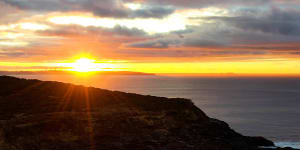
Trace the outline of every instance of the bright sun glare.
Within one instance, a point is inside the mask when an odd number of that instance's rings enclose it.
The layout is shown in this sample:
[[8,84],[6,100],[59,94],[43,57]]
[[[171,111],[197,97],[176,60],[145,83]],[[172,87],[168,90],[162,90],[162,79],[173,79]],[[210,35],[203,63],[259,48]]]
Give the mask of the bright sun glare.
[[91,57],[77,57],[77,59],[71,59],[74,61],[70,61],[66,63],[55,63],[54,65],[58,67],[66,67],[68,71],[71,71],[83,73],[91,72],[106,71],[119,71],[121,66],[119,65],[114,64],[114,62],[107,61],[103,61],[103,60],[100,62],[90,58]]
[[73,63],[73,64],[72,70],[74,71],[81,72],[87,72],[96,71],[98,70],[97,66],[95,62],[95,60],[86,58],[81,58],[77,60]]

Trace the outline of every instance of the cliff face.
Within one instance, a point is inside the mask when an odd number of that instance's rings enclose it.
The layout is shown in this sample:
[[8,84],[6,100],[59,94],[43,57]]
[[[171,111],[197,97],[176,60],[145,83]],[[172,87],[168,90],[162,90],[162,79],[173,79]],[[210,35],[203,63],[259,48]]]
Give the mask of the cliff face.
[[195,150],[256,150],[258,146],[273,146],[272,142],[260,137],[248,137],[240,135],[233,130],[224,122],[210,118],[189,100],[185,99],[172,99],[119,92],[56,82],[46,82],[35,80],[16,79],[18,78],[3,76],[0,79],[0,150],[7,150],[94,150],[98,149],[105,150],[124,149],[155,150]]

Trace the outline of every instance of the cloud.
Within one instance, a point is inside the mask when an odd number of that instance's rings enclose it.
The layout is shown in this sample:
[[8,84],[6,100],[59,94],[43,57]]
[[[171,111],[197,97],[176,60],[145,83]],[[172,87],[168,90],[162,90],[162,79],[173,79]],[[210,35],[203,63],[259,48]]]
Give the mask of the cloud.
[[0,2],[0,24],[7,24],[15,22],[25,17],[29,16],[29,14],[28,13],[17,9],[1,1]]
[[114,33],[118,35],[129,36],[146,36],[147,33],[145,31],[135,28],[130,29],[126,27],[123,27],[119,25],[115,26],[114,28],[110,29],[106,29],[106,31],[109,30],[109,31]]
[[170,7],[156,6],[149,6],[142,9],[139,9],[135,11],[134,10],[132,14],[129,14],[129,17],[134,18],[162,18],[171,14],[174,12],[174,8]]
[[[131,58],[145,62],[149,61],[154,62],[169,61],[173,61],[178,62],[179,60],[182,61],[198,61],[213,60],[223,58],[221,59],[227,58],[228,60],[232,59],[232,60],[236,59],[245,60],[253,58],[257,59],[259,56],[263,56],[269,54],[269,52],[265,51],[255,51],[251,50],[235,49],[227,49],[209,50],[201,49],[203,50],[195,49],[187,49],[183,48],[175,49],[162,49],[158,48],[156,49],[154,48],[150,50],[145,49],[141,50],[142,49],[124,49],[116,51],[120,54],[125,57],[127,56],[131,56]],[[239,58],[242,57],[244,58]]]
[[5,3],[23,10],[28,10],[42,12],[62,12],[75,11],[90,12],[98,16],[104,17],[123,18],[161,18],[169,15],[173,13],[175,9],[169,6],[149,5],[142,7],[138,9],[134,10],[127,8],[121,0],[100,0],[102,1],[94,0],[42,0],[44,1],[38,0],[4,0]]
[[220,41],[207,39],[187,38],[189,39],[185,39],[184,42],[183,46],[192,47],[213,47],[211,48],[215,47],[213,48],[220,47],[224,47],[228,45],[223,41]]
[[172,44],[173,45],[177,43],[177,41],[175,40],[167,40],[160,39],[156,40],[153,40],[140,42],[129,44],[128,47],[137,48],[170,48],[168,47]]
[[[267,15],[261,16],[261,14],[257,14],[257,16],[248,16],[226,17],[211,17],[206,19],[219,20],[220,20],[227,23],[228,24],[240,28],[244,30],[256,31],[265,32],[263,33],[279,34],[289,36],[300,36],[300,11],[290,10],[284,10],[276,8],[273,8],[269,13],[268,11]],[[259,16],[261,17],[256,17]]]
[[0,57],[5,57],[5,58],[9,57],[13,58],[17,57],[21,57],[25,55],[25,53],[23,52],[0,52]]
[[[180,54],[183,57],[193,57],[215,56],[226,55],[231,57],[235,56],[250,55],[267,55],[271,54],[280,56],[285,55],[298,55],[300,50],[300,45],[296,43],[300,42],[300,11],[273,7],[269,9],[259,10],[250,10],[245,9],[239,13],[229,14],[229,16],[221,16],[192,18],[202,22],[197,25],[189,26],[188,25],[186,30],[176,32],[172,32],[163,36],[159,36],[154,39],[136,42],[128,44],[128,48],[135,48],[133,54],[139,53],[137,49],[142,49],[140,53],[149,56],[152,54],[157,57],[159,55],[173,57],[179,57]],[[170,52],[163,51],[156,54],[151,53],[152,50],[166,49]],[[144,48],[150,48],[148,53]],[[182,49],[179,52],[178,49]]]
[[161,48],[180,47],[201,47],[199,48],[209,47],[213,48],[226,46],[226,45],[227,44],[222,41],[212,40],[208,39],[194,38],[184,38],[172,37],[170,38],[161,38],[153,40],[149,40],[145,41],[132,43],[127,45],[128,47],[135,48]]
[[[214,7],[225,7],[242,5],[251,6],[263,5],[272,2],[272,0],[187,0],[189,1],[181,0],[143,0],[144,3],[152,4],[169,5],[175,6],[181,8],[195,8]],[[124,1],[131,2],[138,2],[141,0],[126,0]]]
[[103,37],[107,36],[108,37],[118,36],[122,36],[130,38],[140,37],[144,37],[148,36],[147,33],[142,30],[135,28],[128,28],[123,26],[117,25],[116,26],[112,28],[92,27],[93,26],[88,27],[84,27],[77,25],[66,25],[68,26],[62,25],[55,25],[57,26],[52,26],[52,29],[45,30],[37,32],[39,34],[45,36],[58,36],[62,37],[75,36],[90,36],[90,35]]

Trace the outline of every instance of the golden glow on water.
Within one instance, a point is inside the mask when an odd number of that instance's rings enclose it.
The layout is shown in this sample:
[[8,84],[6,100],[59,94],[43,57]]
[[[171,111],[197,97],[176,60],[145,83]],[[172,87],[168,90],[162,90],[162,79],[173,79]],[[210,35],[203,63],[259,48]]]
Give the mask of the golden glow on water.
[[219,74],[220,73],[226,73],[249,74],[300,74],[300,61],[294,60],[290,60],[286,61],[262,61],[242,62],[244,61],[238,62],[193,62],[171,63],[143,63],[127,64],[127,68],[130,68],[130,71],[137,71],[149,73],[184,73],[188,74],[215,73]]

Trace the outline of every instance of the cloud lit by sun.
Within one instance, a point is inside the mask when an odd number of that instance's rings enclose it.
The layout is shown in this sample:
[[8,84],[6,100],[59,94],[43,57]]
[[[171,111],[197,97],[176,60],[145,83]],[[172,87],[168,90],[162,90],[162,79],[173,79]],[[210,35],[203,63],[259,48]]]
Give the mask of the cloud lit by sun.
[[[149,34],[165,33],[173,31],[181,30],[185,30],[186,29],[186,25],[190,25],[185,21],[189,20],[187,18],[180,14],[176,13],[165,18],[161,19],[150,18],[150,19],[141,18],[133,19],[125,19],[105,18],[97,17],[93,15],[85,13],[77,14],[73,14],[71,13],[67,15],[63,14],[49,17],[48,20],[50,22],[57,25],[77,25],[85,27],[94,27],[113,28],[117,26],[128,27],[126,28],[132,29],[136,28],[137,29],[142,30]],[[173,23],[176,22],[176,24]],[[129,6],[132,7],[134,6]]]

